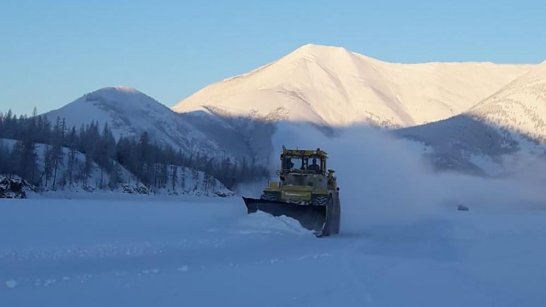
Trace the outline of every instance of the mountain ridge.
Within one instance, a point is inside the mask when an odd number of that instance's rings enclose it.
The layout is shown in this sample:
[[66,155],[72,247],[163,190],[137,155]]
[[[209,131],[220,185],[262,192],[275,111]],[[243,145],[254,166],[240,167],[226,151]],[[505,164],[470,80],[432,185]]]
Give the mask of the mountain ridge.
[[[499,132],[485,122],[489,115],[477,116],[474,111],[481,109],[480,105],[507,91],[526,78],[541,78],[543,64],[497,64],[486,62],[433,62],[414,64],[390,63],[353,52],[342,47],[307,44],[271,63],[259,67],[249,72],[214,83],[198,91],[169,109],[151,97],[131,87],[123,86],[103,88],[85,95],[64,107],[46,114],[51,121],[57,116],[67,118],[67,123],[86,124],[93,120],[108,122],[117,136],[135,136],[147,130],[153,139],[192,154],[212,154],[218,162],[226,158],[266,165],[270,162],[268,157],[274,150],[271,140],[278,122],[294,122],[311,124],[331,136],[336,128],[367,125],[390,129],[397,135],[417,139],[430,144],[441,144],[440,154],[449,155],[452,143],[441,141],[442,133],[467,144],[457,148],[491,157],[512,152],[495,146],[483,151],[484,138]],[[469,156],[461,154],[448,162],[460,162]],[[494,137],[500,142],[513,145],[520,142]],[[475,135],[475,139],[460,138],[461,132]],[[455,119],[464,117],[459,124]]]
[[479,172],[484,171],[479,162],[471,161],[476,157],[484,157],[500,165],[504,164],[503,157],[519,153],[530,154],[546,158],[546,65],[541,64],[510,83],[476,105],[468,111],[445,120],[399,130],[394,133],[400,136],[405,137],[425,143],[435,151],[431,155],[436,167],[440,169],[456,169],[462,165],[466,168]]
[[[389,63],[359,54],[340,47],[305,45],[278,60],[247,73],[214,83],[200,90],[173,106],[173,110],[182,114],[198,110],[207,112],[210,107],[231,111],[234,116],[245,116],[252,112],[266,116],[284,111],[289,119],[333,126],[345,126],[356,123],[366,122],[373,125],[389,127],[404,127],[444,119],[464,111],[530,69],[532,65],[520,65],[477,63],[439,63],[407,64]],[[468,76],[461,76],[464,70]]]

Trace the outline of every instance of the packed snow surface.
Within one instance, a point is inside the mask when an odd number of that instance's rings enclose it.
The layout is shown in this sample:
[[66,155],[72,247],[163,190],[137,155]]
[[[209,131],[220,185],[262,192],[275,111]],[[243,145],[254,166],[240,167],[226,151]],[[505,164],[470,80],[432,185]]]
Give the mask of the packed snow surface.
[[55,200],[51,199],[0,200],[0,306],[323,306],[542,306],[546,296],[543,290],[546,280],[546,211],[526,206],[497,209],[469,203],[470,211],[457,211],[455,205],[440,206],[433,214],[414,213],[407,219],[363,219],[361,224],[346,216],[375,205],[363,201],[346,205],[342,233],[338,236],[318,239],[289,218],[277,218],[264,214],[247,215],[242,200],[235,198],[221,199],[189,198],[184,201],[154,200],[135,197],[122,199]]

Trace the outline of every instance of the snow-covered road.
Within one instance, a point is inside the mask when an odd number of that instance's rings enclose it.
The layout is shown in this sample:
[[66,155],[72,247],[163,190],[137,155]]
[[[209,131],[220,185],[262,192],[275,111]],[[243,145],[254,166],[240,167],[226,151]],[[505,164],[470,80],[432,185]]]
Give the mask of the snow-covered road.
[[246,215],[244,204],[237,198],[225,199],[188,199],[184,201],[139,199],[113,200],[0,200],[0,306],[314,306],[543,306],[546,299],[546,211],[528,209],[499,211],[480,209],[463,212],[447,207],[433,214],[404,221],[371,223],[357,227],[348,227],[340,236],[318,239],[288,218],[274,218],[264,214]]

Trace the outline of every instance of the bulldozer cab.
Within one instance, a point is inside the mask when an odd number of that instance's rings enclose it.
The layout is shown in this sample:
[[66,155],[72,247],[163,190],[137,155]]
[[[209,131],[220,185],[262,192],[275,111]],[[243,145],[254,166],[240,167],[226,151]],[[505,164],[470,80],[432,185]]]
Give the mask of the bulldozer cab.
[[327,154],[319,148],[313,150],[287,149],[283,147],[283,151],[281,154],[281,169],[279,173],[280,180],[279,187],[290,187],[299,186],[303,189],[310,189],[310,193],[327,193],[328,186],[334,185],[333,171],[327,170],[326,164]]
[[281,174],[297,173],[304,174],[320,174],[325,175],[327,154],[319,149],[315,150],[290,150],[283,147],[283,152],[281,155],[282,168],[281,166]]

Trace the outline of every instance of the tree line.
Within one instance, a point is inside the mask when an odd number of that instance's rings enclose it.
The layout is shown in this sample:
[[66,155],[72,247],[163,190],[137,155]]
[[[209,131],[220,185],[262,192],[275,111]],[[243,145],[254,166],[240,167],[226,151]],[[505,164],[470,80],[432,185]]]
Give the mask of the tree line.
[[[184,152],[167,144],[156,144],[146,131],[136,137],[114,137],[111,127],[106,124],[100,126],[97,121],[78,127],[68,127],[64,118],[57,118],[53,124],[46,117],[37,115],[35,109],[32,116],[16,116],[10,111],[4,114],[0,113],[0,138],[16,140],[14,146],[0,145],[0,174],[11,174],[18,175],[37,186],[55,187],[80,182],[85,185],[91,174],[93,162],[100,167],[100,185],[104,188],[115,188],[120,181],[120,165],[128,170],[150,189],[163,188],[170,179],[173,185],[177,182],[178,167],[187,167],[202,171],[216,178],[230,189],[239,183],[268,176],[267,169],[243,158],[237,162],[229,158],[219,159],[210,157],[200,152]],[[37,163],[39,154],[43,157],[43,167],[38,167]],[[44,144],[42,153],[38,153],[37,144]],[[77,159],[78,154],[84,156],[83,163]],[[63,176],[59,175],[63,167]],[[108,176],[108,182],[102,180]]]

